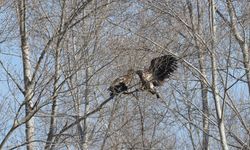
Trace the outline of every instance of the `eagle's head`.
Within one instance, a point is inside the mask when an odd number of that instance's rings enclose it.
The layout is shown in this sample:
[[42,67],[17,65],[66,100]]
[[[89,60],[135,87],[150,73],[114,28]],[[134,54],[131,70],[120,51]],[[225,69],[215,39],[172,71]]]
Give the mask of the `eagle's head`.
[[140,76],[143,76],[143,71],[141,70],[137,70],[136,73],[137,74]]
[[134,69],[129,69],[127,72],[128,75],[134,75],[135,72]]

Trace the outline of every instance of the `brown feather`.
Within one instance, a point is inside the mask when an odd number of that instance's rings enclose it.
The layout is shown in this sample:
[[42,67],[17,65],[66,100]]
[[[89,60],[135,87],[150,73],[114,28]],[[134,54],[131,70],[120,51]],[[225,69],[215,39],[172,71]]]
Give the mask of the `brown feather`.
[[140,79],[142,83],[142,89],[147,90],[153,94],[157,94],[157,98],[159,97],[158,93],[156,91],[155,86],[162,86],[164,82],[165,79],[170,77],[171,74],[176,70],[177,66],[177,60],[174,56],[170,55],[165,55],[153,59],[152,58],[151,63],[148,69],[140,70],[136,71],[136,72]]
[[110,96],[112,96],[116,95],[120,93],[128,90],[128,86],[132,80],[133,78],[134,70],[130,69],[131,70],[128,70],[127,74],[120,77],[119,77],[113,81],[111,85],[108,89],[110,92]]

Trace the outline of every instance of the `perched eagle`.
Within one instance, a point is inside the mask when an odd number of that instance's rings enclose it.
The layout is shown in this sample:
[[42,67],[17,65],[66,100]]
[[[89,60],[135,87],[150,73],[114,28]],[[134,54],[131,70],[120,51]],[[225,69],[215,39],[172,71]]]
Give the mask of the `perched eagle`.
[[170,77],[171,74],[176,70],[177,66],[177,60],[174,56],[170,55],[166,55],[159,57],[155,58],[152,60],[149,68],[142,70],[140,70],[136,71],[136,72],[140,79],[142,84],[142,90],[148,90],[150,93],[155,94],[156,94],[157,98],[160,98],[159,94],[157,92],[155,87],[163,85],[165,79]]
[[110,97],[114,97],[116,95],[120,93],[128,90],[128,86],[132,80],[135,72],[133,71],[135,70],[132,69],[128,70],[127,74],[120,77],[114,80],[111,85],[108,89],[110,92]]

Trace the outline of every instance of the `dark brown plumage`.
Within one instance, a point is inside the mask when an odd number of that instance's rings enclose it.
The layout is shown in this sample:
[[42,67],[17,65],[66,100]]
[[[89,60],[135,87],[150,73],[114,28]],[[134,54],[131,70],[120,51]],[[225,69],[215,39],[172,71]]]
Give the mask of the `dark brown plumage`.
[[108,89],[110,92],[110,96],[113,97],[118,94],[120,93],[128,90],[128,86],[132,80],[133,79],[134,71],[135,70],[132,69],[128,70],[127,74],[120,77],[114,80],[111,85]]
[[151,93],[156,95],[158,99],[160,97],[158,93],[157,94],[155,86],[161,86],[164,82],[165,79],[170,77],[171,74],[176,70],[177,66],[177,60],[174,56],[170,55],[165,55],[153,59],[151,62],[150,66],[148,69],[140,70],[136,71],[141,81],[142,85],[142,90],[147,90]]

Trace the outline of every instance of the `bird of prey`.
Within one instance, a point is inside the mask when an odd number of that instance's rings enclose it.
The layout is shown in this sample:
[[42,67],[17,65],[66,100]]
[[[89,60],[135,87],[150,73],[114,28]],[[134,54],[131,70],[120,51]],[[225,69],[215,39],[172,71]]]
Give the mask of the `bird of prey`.
[[147,90],[154,95],[156,95],[158,99],[159,98],[160,98],[159,94],[157,92],[155,87],[163,85],[165,79],[170,77],[170,76],[177,68],[177,60],[174,56],[170,55],[165,55],[153,59],[152,61],[151,59],[151,63],[149,67],[149,68],[142,70],[137,70],[136,73],[139,77],[141,81],[142,85],[141,90]]
[[120,93],[128,90],[128,86],[132,80],[135,72],[133,69],[131,69],[127,71],[127,74],[117,78],[113,81],[111,85],[108,89],[110,92],[110,97],[114,97],[116,95]]

